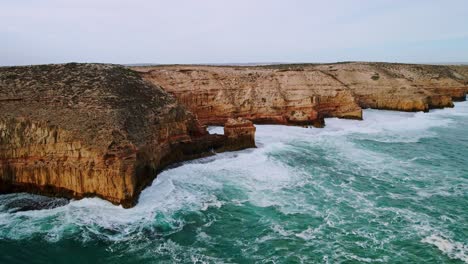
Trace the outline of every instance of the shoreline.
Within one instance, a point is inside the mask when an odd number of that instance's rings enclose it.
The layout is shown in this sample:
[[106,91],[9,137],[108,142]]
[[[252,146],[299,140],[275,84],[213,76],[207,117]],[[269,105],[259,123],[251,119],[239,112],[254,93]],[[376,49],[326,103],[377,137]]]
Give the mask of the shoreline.
[[[454,101],[466,98],[468,87],[467,67],[348,62],[332,64],[278,65],[247,67],[164,66],[137,71],[118,65],[94,64],[67,64],[0,68],[0,128],[3,132],[0,147],[0,178],[3,192],[23,190],[71,198],[98,196],[126,207],[132,207],[143,188],[149,184],[163,168],[171,164],[219,152],[255,147],[255,128],[252,123],[324,127],[326,118],[362,119],[362,109],[369,108],[400,110],[413,112],[454,106]],[[226,125],[231,132],[223,136],[209,135],[204,126],[228,124],[232,118],[239,118],[239,124]]]

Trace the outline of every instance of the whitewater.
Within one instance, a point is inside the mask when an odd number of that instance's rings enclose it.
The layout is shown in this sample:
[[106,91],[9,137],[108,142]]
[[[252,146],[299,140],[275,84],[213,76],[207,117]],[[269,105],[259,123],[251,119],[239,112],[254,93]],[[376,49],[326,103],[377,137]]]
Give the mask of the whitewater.
[[[460,102],[453,108],[414,113],[372,110],[364,110],[364,121],[329,118],[323,129],[266,125],[258,125],[256,136],[257,148],[227,153],[184,163],[160,173],[152,185],[143,191],[135,208],[126,209],[97,198],[77,200],[53,209],[18,211],[6,206],[13,201],[37,197],[29,194],[0,195],[0,263],[269,263],[468,263],[468,102]],[[209,133],[222,133],[222,128],[212,127]]]

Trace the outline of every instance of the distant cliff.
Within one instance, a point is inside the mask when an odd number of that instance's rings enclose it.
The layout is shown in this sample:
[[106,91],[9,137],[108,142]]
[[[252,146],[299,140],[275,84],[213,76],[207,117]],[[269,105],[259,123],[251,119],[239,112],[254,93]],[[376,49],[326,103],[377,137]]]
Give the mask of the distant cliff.
[[[75,198],[98,196],[126,207],[134,206],[141,190],[151,182],[159,171],[169,164],[208,155],[214,151],[235,150],[254,146],[254,125],[246,123],[238,130],[226,129],[231,132],[229,136],[207,134],[206,129],[199,124],[195,116],[159,87],[143,80],[136,72],[121,66],[97,64],[66,64],[19,67],[0,67],[0,192],[25,191],[49,195]],[[246,137],[251,137],[247,145]]]
[[203,124],[223,124],[228,118],[243,117],[257,123],[305,125],[322,126],[324,117],[332,117],[362,119],[362,108],[369,108],[408,111],[427,111],[433,108],[453,107],[453,101],[464,100],[468,89],[468,66],[443,66],[377,63],[337,63],[335,64],[305,64],[254,66],[197,66],[185,65],[138,67],[132,67],[146,79],[175,95],[178,100],[196,114]]

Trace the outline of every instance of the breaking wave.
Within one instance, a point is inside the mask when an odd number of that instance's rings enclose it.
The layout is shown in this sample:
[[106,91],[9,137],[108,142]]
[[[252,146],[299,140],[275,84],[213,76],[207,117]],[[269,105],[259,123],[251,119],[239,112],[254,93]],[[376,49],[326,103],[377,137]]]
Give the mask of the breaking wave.
[[[82,249],[90,259],[100,254],[108,262],[143,262],[147,261],[207,263],[260,261],[269,262],[330,262],[443,262],[458,261],[468,263],[468,211],[468,103],[462,102],[452,109],[434,110],[429,113],[405,113],[388,111],[364,110],[364,121],[328,119],[324,129],[261,125],[257,126],[257,149],[219,154],[215,156],[189,162],[161,173],[151,186],[144,190],[137,205],[130,209],[124,209],[97,198],[88,198],[64,204],[54,204],[42,210],[18,210],[11,206],[36,197],[28,194],[13,194],[0,196],[0,252],[14,252],[6,250],[20,243],[33,258],[38,244],[48,243],[50,249],[57,254],[79,255]],[[62,250],[67,243],[73,243],[75,250]],[[210,133],[221,133],[222,128],[210,128]]]

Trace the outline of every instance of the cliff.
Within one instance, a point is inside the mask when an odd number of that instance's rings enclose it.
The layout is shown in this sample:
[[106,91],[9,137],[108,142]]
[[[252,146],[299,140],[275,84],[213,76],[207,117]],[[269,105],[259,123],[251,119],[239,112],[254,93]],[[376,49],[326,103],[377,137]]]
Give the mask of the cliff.
[[[426,111],[433,108],[452,107],[454,101],[465,100],[468,89],[468,66],[441,66],[377,63],[350,63],[253,66],[246,67],[212,66],[186,66],[182,65],[128,68],[116,65],[73,64],[18,67],[0,67],[0,193],[22,191],[72,198],[98,196],[125,207],[133,206],[143,188],[150,184],[160,170],[171,164],[220,152],[255,147],[255,128],[252,123],[323,126],[325,117],[362,119],[362,108],[370,108],[406,111]],[[203,125],[225,125],[225,135],[209,135]]]
[[253,67],[221,67],[199,66],[169,66],[165,67],[151,67],[135,68],[146,79],[161,86],[167,91],[175,95],[179,101],[195,113],[203,124],[214,125],[224,124],[229,117],[243,117],[256,123],[305,125],[312,124],[318,126],[322,126],[324,117],[362,118],[362,112],[351,91],[344,85],[337,80],[320,71],[314,70],[283,70]]
[[453,101],[464,100],[468,89],[468,76],[464,71],[466,67],[377,63],[337,63],[335,64],[308,64],[253,66],[206,66],[184,65],[141,67],[134,67],[144,78],[169,92],[196,114],[202,124],[219,125],[224,124],[228,118],[242,117],[257,123],[323,126],[323,118],[330,117],[362,119],[362,108],[369,108],[408,111],[427,111],[433,108],[453,107]]
[[72,198],[98,196],[128,208],[134,205],[141,190],[151,182],[159,171],[170,164],[211,154],[213,150],[220,151],[256,146],[254,144],[246,145],[235,140],[236,136],[209,135],[194,116],[161,88],[143,80],[140,76],[131,70],[121,66],[97,64],[67,64],[18,67],[0,67],[0,193],[22,191]]
[[230,150],[236,150],[248,148],[255,147],[255,133],[256,129],[251,121],[240,118],[235,119],[229,118],[224,127],[224,134],[227,138],[228,144],[226,144],[226,148]]
[[402,64],[380,63],[349,63],[347,64],[323,65],[316,67],[317,69],[327,71],[337,79],[344,83],[353,91],[360,106],[364,108],[369,108],[393,110],[406,111],[427,111],[434,108],[453,107],[453,101],[465,100],[467,88],[466,77],[450,67],[441,65],[422,65]]

